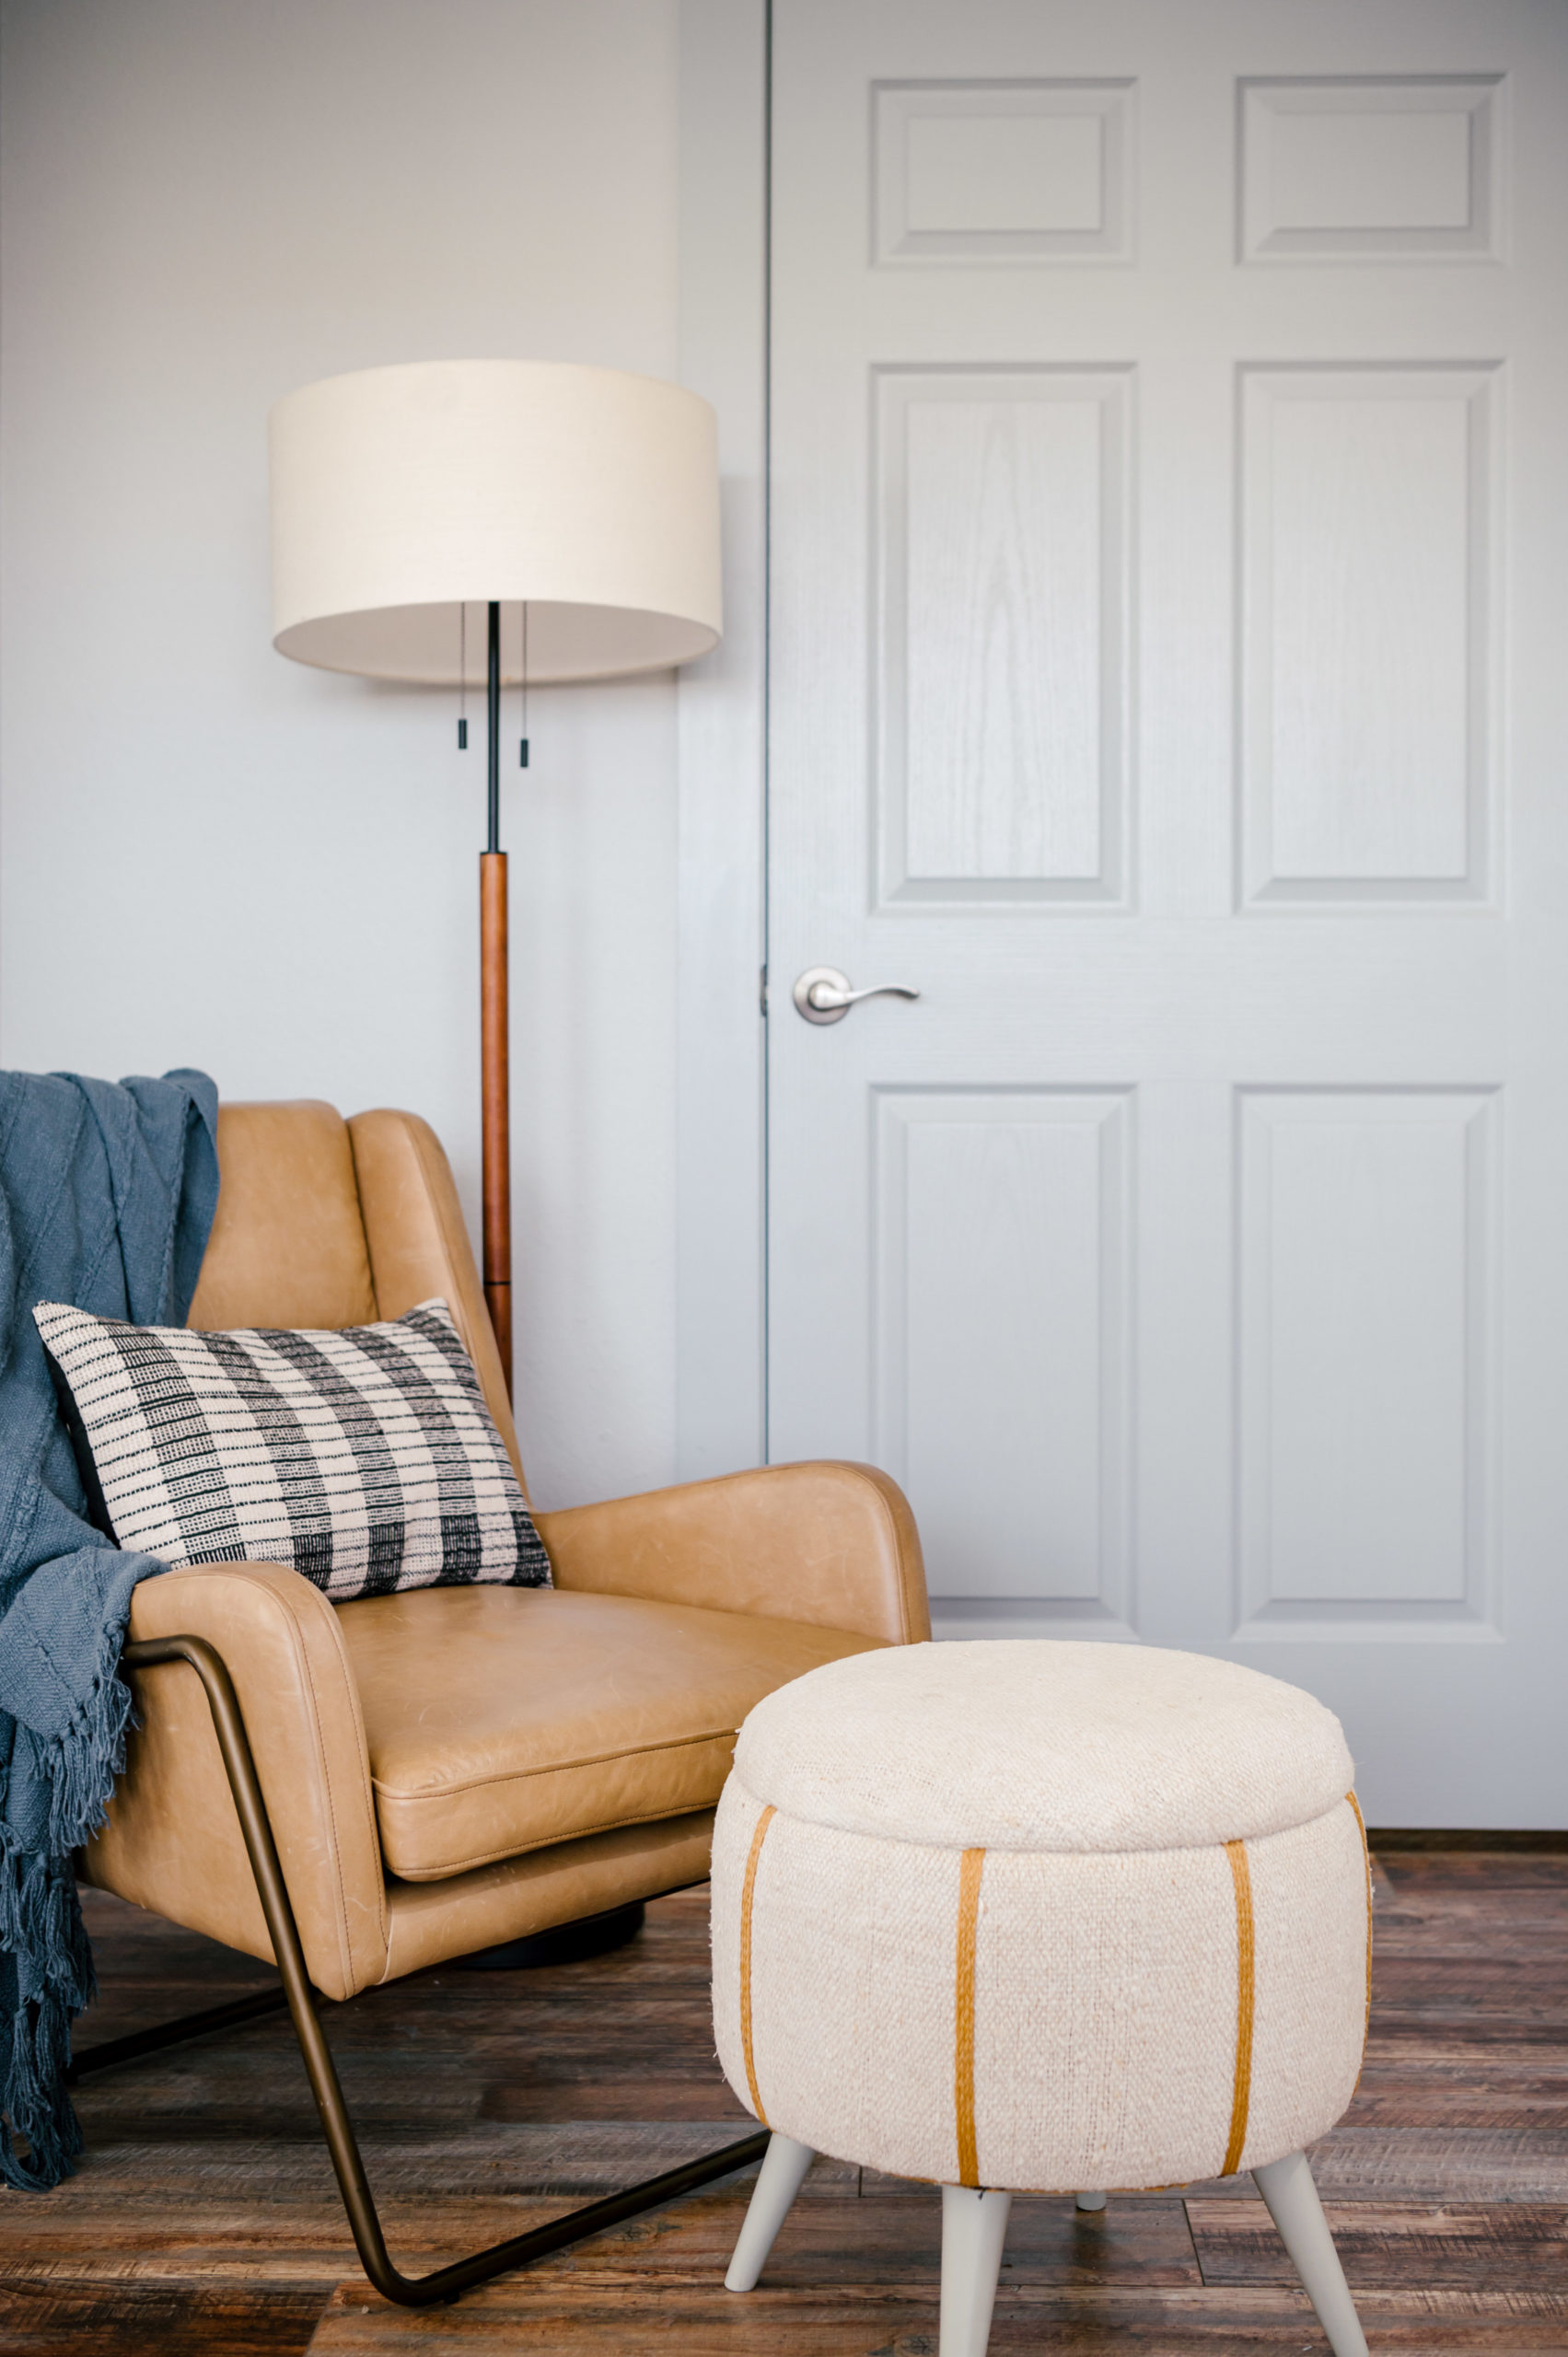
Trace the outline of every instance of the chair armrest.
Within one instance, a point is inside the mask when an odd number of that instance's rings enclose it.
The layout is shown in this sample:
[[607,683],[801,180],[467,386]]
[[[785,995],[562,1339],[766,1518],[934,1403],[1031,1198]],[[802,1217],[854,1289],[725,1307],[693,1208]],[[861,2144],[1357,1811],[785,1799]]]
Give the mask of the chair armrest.
[[876,1469],[826,1460],[774,1467],[536,1516],[558,1585],[790,1620],[861,1633],[896,1643],[925,1641],[930,1626],[920,1543],[912,1515],[898,1484]]
[[[134,1592],[128,1634],[135,1642],[183,1633],[206,1639],[220,1655],[234,1682],[313,1981],[329,1997],[343,1999],[382,1975],[387,1951],[387,1899],[359,1698],[335,1612],[319,1590],[291,1569],[267,1563],[223,1563],[179,1569],[142,1582]],[[171,1664],[129,1673],[139,1719],[105,1827],[81,1855],[87,1879],[250,1954],[270,1959],[272,1952],[203,1689],[189,1666]]]

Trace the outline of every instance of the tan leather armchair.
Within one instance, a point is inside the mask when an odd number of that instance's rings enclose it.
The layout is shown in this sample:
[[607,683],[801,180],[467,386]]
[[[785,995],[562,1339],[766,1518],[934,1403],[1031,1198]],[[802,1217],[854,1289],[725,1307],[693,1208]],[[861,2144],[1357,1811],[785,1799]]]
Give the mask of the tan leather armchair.
[[[424,2303],[535,2254],[527,2236],[411,2285],[388,2262],[359,2160],[302,1977],[333,2001],[452,1957],[703,1879],[713,1816],[741,1718],[766,1692],[824,1661],[930,1635],[919,1542],[908,1507],[893,1481],[866,1468],[830,1463],[779,1467],[539,1516],[554,1588],[438,1587],[333,1606],[303,1576],[273,1563],[222,1563],[170,1572],[135,1589],[126,1658],[140,1722],[103,1830],[79,1859],[84,1879],[282,1968],[366,2270],[389,2297]],[[446,1299],[475,1362],[495,1422],[523,1478],[502,1371],[447,1160],[424,1121],[390,1109],[343,1119],[323,1103],[224,1106],[219,1117],[220,1202],[190,1322],[198,1327],[336,1327],[393,1317],[436,1295]],[[609,2223],[618,2197],[580,2214],[584,2233]],[[225,1736],[224,1670],[244,1726]],[[282,1881],[269,1896],[268,1828]]]

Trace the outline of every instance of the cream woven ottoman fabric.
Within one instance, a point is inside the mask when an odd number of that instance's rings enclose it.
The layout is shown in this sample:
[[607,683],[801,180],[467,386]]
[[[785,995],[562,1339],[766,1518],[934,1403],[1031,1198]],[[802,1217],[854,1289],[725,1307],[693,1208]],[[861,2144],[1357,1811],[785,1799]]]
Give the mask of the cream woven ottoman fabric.
[[816,2150],[912,2177],[973,2187],[1063,2191],[1170,2184],[1264,2165],[1310,2143],[1342,2113],[1361,2066],[1369,1982],[1371,1888],[1351,1761],[1337,1719],[1298,1689],[1225,1662],[1133,1645],[987,1641],[889,1649],[830,1664],[774,1692],[747,1717],[718,1813],[713,1857],[714,2003],[719,2057],[731,2085],[760,2121]]

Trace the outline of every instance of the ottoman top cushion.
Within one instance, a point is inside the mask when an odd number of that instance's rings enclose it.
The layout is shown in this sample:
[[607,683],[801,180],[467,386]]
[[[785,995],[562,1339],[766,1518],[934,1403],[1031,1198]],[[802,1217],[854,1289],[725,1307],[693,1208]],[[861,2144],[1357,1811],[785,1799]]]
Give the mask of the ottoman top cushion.
[[1002,1640],[921,1644],[862,1654],[816,1669],[766,1697],[743,1722],[735,1771],[749,1793],[788,1816],[839,1829],[926,1845],[1043,1852],[1128,1852],[1202,1846],[1278,1832],[1317,1817],[1346,1797],[1354,1770],[1337,1718],[1313,1697],[1282,1681],[1223,1660],[1132,1644]]

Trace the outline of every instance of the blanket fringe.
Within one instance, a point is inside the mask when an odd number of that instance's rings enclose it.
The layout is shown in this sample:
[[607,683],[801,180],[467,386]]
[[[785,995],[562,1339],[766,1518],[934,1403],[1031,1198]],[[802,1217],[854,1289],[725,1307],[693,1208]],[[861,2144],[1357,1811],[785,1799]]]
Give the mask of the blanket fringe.
[[132,1693],[117,1672],[122,1631],[107,1631],[103,1657],[75,1722],[64,1736],[37,1747],[51,1797],[44,1846],[25,1845],[0,1819],[0,1946],[15,1975],[17,1999],[0,2095],[0,2180],[18,2190],[47,2190],[69,2175],[82,2149],[82,2133],[64,2084],[72,2019],[97,1993],[91,1952],[83,1923],[71,1854],[102,1825],[117,1777],[123,1769],[132,1713]]
[[12,2020],[4,2113],[0,2113],[0,2181],[18,2191],[46,2191],[69,2176],[83,2149],[83,2133],[65,2085],[64,2073],[70,2060],[70,2026],[73,2010],[51,1989],[35,2000],[18,2003]]
[[103,1651],[90,1687],[71,1730],[51,1747],[49,1818],[45,1844],[52,1853],[68,1852],[83,1845],[103,1825],[115,1782],[125,1766],[127,1736],[132,1723],[133,1702],[130,1688],[118,1673],[124,1631],[122,1627],[106,1631]]

